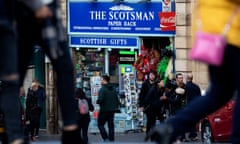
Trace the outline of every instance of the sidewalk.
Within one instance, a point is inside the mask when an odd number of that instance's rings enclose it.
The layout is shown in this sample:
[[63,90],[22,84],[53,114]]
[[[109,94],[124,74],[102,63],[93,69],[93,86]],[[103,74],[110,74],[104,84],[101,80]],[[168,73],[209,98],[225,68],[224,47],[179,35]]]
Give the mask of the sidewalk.
[[[117,144],[125,143],[129,144],[139,144],[144,143],[146,144],[146,142],[144,142],[145,133],[138,133],[130,132],[128,133],[116,133],[115,136],[115,142],[112,143]],[[42,131],[39,136],[39,137],[38,141],[32,142],[30,143],[33,144],[60,144],[60,134],[54,135],[50,135]],[[95,134],[89,133],[89,143],[92,144],[99,144],[103,143],[101,137],[99,133]],[[148,143],[150,144],[150,142]]]

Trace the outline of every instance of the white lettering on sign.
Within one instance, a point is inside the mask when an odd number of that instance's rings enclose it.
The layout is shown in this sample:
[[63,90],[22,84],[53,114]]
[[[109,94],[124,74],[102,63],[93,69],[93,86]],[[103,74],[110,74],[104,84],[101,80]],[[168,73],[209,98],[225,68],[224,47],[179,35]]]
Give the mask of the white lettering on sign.
[[110,42],[111,45],[127,45],[127,40],[125,39],[111,39]]
[[122,22],[120,21],[108,21],[108,26],[122,26]]
[[106,15],[106,11],[89,11],[91,19],[92,20],[106,20],[107,19]]
[[105,39],[91,38],[80,38],[80,44],[91,45],[100,45],[107,44],[107,40]]
[[134,26],[135,27],[136,26],[136,22],[128,21],[124,21],[124,26]]
[[91,20],[103,20],[116,21],[124,20],[131,21],[149,21],[154,20],[154,11],[150,12],[134,11],[109,11],[108,16],[106,11],[89,11],[90,16]]

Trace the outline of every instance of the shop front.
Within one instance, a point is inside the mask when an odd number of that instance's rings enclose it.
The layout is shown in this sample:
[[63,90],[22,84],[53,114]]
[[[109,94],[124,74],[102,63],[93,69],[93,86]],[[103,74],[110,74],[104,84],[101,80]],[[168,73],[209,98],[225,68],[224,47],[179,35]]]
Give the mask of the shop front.
[[122,105],[121,112],[115,115],[115,125],[116,131],[121,132],[140,130],[144,123],[144,114],[138,111],[137,102],[141,84],[145,79],[145,75],[151,70],[155,70],[159,72],[160,76],[166,77],[166,72],[174,72],[174,59],[175,13],[175,1],[171,1],[167,4],[163,1],[141,2],[131,1],[112,2],[114,1],[100,1],[94,2],[79,0],[68,0],[68,25],[69,45],[72,49],[74,60],[76,76],[76,87],[83,88],[87,96],[91,97],[93,103],[95,107],[95,111],[91,115],[92,119],[89,128],[92,133],[98,132],[97,125],[97,118],[99,107],[96,103],[98,91],[101,87],[100,79],[102,74],[110,74],[110,83],[114,84],[119,96]]

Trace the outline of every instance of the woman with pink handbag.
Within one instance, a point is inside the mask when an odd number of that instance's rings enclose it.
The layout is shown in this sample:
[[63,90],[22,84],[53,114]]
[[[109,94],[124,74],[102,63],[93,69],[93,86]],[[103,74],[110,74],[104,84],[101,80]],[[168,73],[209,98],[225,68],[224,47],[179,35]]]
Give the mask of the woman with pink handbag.
[[[233,123],[232,132],[231,143],[236,144],[240,144],[240,110],[239,112],[240,106],[240,15],[239,11],[240,7],[240,0],[198,0],[198,3],[195,9],[195,16],[193,19],[193,33],[199,32],[199,28],[196,24],[196,21],[200,22],[201,28],[201,32],[203,37],[207,35],[208,39],[212,35],[223,35],[226,42],[224,46],[224,51],[223,55],[222,60],[219,64],[208,64],[209,74],[210,81],[208,90],[205,96],[199,97],[194,100],[186,107],[178,113],[173,117],[169,119],[166,123],[156,127],[152,130],[149,136],[158,143],[171,143],[177,140],[177,137],[183,133],[188,132],[192,126],[196,124],[199,120],[211,113],[219,109],[230,100],[231,100],[235,92],[237,92],[235,107],[233,114]],[[209,51],[214,47],[210,47],[206,47]],[[194,37],[194,41],[197,41],[198,37]],[[202,48],[199,45],[198,48]],[[202,44],[206,46],[208,45]]]

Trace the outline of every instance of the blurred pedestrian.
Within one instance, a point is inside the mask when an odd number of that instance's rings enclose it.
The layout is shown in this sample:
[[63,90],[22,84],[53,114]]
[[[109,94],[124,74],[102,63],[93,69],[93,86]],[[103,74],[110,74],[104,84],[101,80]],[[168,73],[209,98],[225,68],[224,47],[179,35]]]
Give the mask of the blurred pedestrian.
[[[101,81],[102,86],[99,91],[98,95],[97,104],[99,104],[100,108],[98,116],[98,127],[100,131],[101,136],[103,140],[103,141],[107,142],[108,141],[114,141],[115,139],[114,134],[115,136],[114,125],[114,115],[118,110],[119,112],[120,105],[120,101],[119,101],[117,93],[114,87],[109,83],[110,79],[111,78],[107,75],[103,75]],[[104,126],[107,122],[108,128],[108,134]]]
[[35,93],[37,98],[37,102],[38,116],[37,115],[38,120],[37,118],[36,128],[34,132],[34,136],[35,138],[39,138],[39,131],[41,119],[41,115],[44,107],[44,105],[46,98],[45,89],[43,85],[39,83],[40,82],[36,79],[34,79],[33,82],[34,83],[36,84],[36,89]]
[[[200,96],[201,96],[201,90],[199,86],[198,84],[197,86],[197,84],[193,82],[193,74],[191,73],[187,73],[186,78],[186,84],[185,88],[186,92],[187,104],[188,104],[195,99]],[[194,141],[198,140],[198,136],[197,132],[196,125],[192,127],[188,136],[189,140]]]
[[[163,122],[164,120],[163,114],[164,112],[164,105],[167,100],[167,98],[164,94],[165,92],[164,81],[160,79],[158,79],[157,81],[156,79],[154,86],[152,86],[147,94],[146,98],[144,100],[146,105],[145,112],[147,116],[147,131],[149,132],[151,128],[153,128],[156,124],[157,121]],[[147,141],[147,139],[144,140]]]
[[29,129],[30,131],[30,137],[32,141],[36,141],[35,133],[37,128],[38,122],[41,119],[39,118],[40,108],[38,107],[37,92],[38,88],[38,84],[35,82],[33,82],[28,90],[26,102],[26,119],[30,125]]
[[174,93],[171,97],[170,99],[171,103],[172,115],[175,115],[176,112],[180,110],[185,106],[186,102],[185,85],[184,81],[183,80],[183,74],[181,73],[177,73],[176,76],[175,84],[173,85],[174,87],[173,86]]
[[24,111],[25,114],[26,110],[26,93],[24,87],[20,87],[19,97],[20,99],[21,105]]
[[21,115],[20,111],[19,92],[19,79],[17,67],[17,46],[15,26],[15,0],[0,0],[0,108],[3,114],[4,130],[6,132],[7,140],[9,144],[23,144],[24,142],[23,130],[21,126]]
[[66,34],[65,29],[62,24],[61,13],[61,0],[51,0],[47,1],[43,0],[37,0],[33,1],[29,0],[21,0],[18,4],[17,12],[18,16],[17,22],[18,28],[19,52],[19,68],[21,83],[22,84],[25,76],[27,67],[33,54],[34,49],[33,49],[35,45],[39,45],[43,50],[50,60],[56,73],[57,79],[56,83],[57,87],[57,93],[60,106],[61,113],[63,120],[63,128],[61,140],[62,144],[77,143],[82,143],[79,130],[74,106],[75,102],[74,97],[74,78],[73,65],[68,46]]
[[[143,83],[141,87],[140,93],[138,99],[138,101],[139,111],[143,111],[146,115],[147,119],[148,122],[148,117],[150,118],[152,116],[148,116],[148,115],[147,110],[146,110],[148,106],[145,102],[145,97],[146,99],[147,94],[151,88],[152,87],[154,86],[157,75],[155,71],[151,71],[148,73],[148,77],[147,78]],[[149,126],[151,126],[147,124],[146,127],[146,136],[148,132],[149,132],[150,128]],[[145,138],[145,141],[147,141],[147,138]]]
[[92,103],[91,98],[88,98],[85,93],[81,88],[77,88],[75,94],[76,92],[76,96],[77,114],[77,118],[80,130],[80,134],[84,142],[83,144],[88,144],[88,132],[89,124],[91,119],[90,118],[90,111],[92,112],[94,111],[94,107]]
[[[226,35],[227,44],[225,48],[223,63],[219,66],[208,65],[209,76],[210,84],[205,96],[198,97],[188,104],[184,109],[168,120],[166,125],[162,125],[154,128],[152,132],[152,138],[159,143],[165,142],[166,143],[170,143],[176,139],[181,134],[188,131],[201,119],[217,110],[227,103],[228,101],[232,99],[234,93],[237,92],[236,101],[234,110],[233,114],[231,143],[236,144],[240,144],[240,110],[240,74],[240,41],[239,37],[240,33],[240,18],[239,7],[240,5],[239,0],[213,0],[209,1],[203,0],[198,0],[198,4],[196,9],[198,13],[199,12],[202,23],[202,30],[209,33],[216,34],[221,34],[225,26],[230,19],[234,20],[229,28],[231,28]],[[195,25],[196,19],[194,19],[193,26],[197,26]],[[234,18],[230,18],[233,16],[234,14]],[[170,141],[167,140],[170,138]]]

